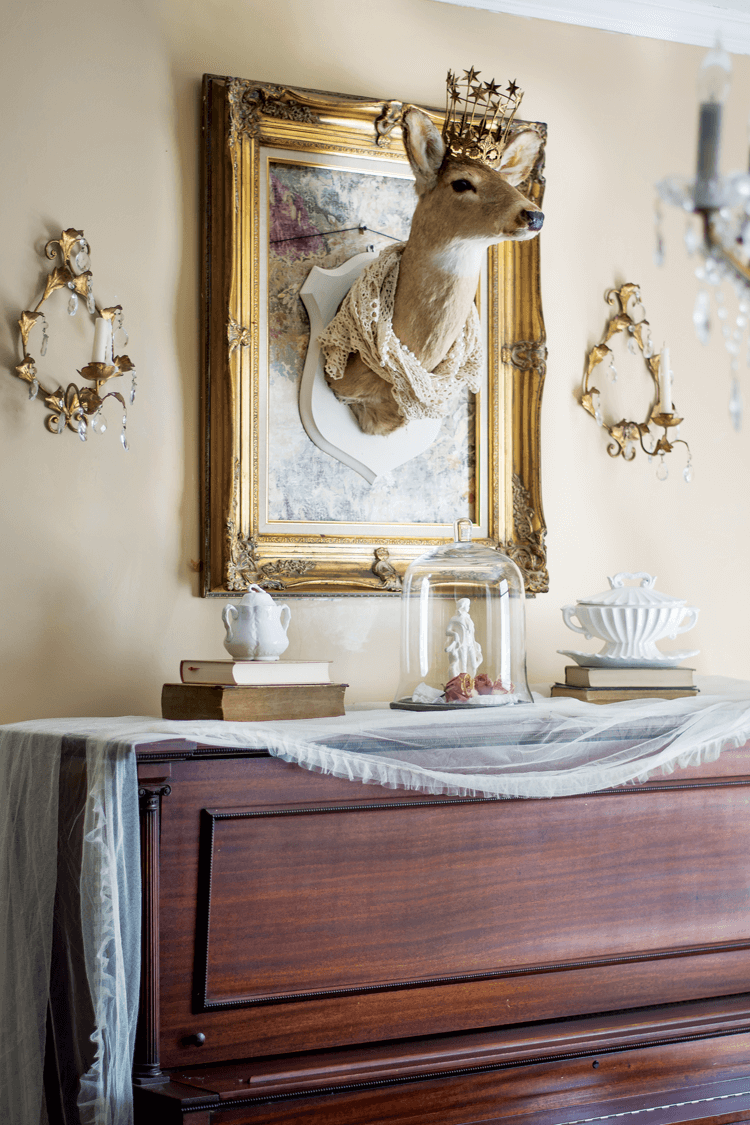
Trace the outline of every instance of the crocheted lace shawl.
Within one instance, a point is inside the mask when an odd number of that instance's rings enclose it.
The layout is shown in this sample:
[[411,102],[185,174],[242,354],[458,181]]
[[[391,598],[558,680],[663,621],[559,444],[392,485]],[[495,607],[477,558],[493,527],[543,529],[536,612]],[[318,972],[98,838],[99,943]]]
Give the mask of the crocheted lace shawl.
[[478,311],[473,303],[465,325],[445,357],[432,372],[427,371],[413,354],[395,335],[392,326],[394,302],[401,257],[405,244],[397,244],[384,250],[363,272],[351,287],[336,315],[319,338],[328,377],[333,380],[342,379],[350,353],[358,352],[367,366],[391,385],[394,399],[402,416],[408,421],[420,418],[440,418],[447,414],[457,393],[465,386],[475,393],[480,389],[481,357]]

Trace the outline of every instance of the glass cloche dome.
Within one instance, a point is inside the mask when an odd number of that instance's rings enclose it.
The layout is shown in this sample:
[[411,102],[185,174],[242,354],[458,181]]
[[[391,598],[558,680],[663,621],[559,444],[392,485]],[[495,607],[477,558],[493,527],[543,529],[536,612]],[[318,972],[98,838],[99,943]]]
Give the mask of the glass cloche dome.
[[526,677],[524,587],[520,570],[510,558],[496,550],[471,542],[472,523],[468,518],[456,521],[453,542],[420,556],[407,569],[403,581],[402,604],[401,677],[392,707],[418,710],[503,705],[532,701]]

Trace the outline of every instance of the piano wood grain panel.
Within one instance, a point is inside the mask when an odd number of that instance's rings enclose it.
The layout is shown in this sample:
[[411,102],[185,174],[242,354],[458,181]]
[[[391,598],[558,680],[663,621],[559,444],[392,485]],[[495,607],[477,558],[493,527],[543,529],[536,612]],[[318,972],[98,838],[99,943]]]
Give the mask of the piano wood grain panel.
[[[665,816],[665,794],[550,801],[541,813],[539,803],[490,801],[473,806],[470,817],[462,805],[420,803],[296,805],[273,809],[256,806],[203,810],[205,869],[210,884],[200,896],[206,910],[198,925],[209,935],[203,1003],[249,1003],[277,997],[451,979],[636,955],[684,947],[687,932],[692,948],[747,941],[748,880],[736,879],[737,866],[750,851],[750,818],[743,816],[748,790],[739,789],[719,800],[719,790],[680,793],[683,820],[696,828],[689,835]],[[633,869],[643,873],[637,898],[626,891]],[[738,826],[727,834],[726,817]]]
[[[750,786],[733,785],[638,790],[548,801],[447,801],[324,777],[271,758],[172,762],[171,793],[162,799],[161,884],[161,1066],[183,1066],[197,1060],[194,1035],[205,1036],[198,1058],[209,1061],[491,1026],[743,992],[750,977],[750,939],[747,903],[750,878]],[[207,845],[206,822],[215,824],[214,846]],[[209,897],[206,856],[214,860]],[[204,936],[208,933],[208,992]]]

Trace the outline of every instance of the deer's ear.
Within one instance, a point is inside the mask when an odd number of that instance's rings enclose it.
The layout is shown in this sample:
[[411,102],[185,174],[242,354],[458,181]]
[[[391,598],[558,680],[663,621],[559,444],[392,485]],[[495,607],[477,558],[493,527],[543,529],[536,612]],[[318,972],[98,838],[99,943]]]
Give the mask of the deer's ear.
[[445,153],[445,146],[442,136],[430,118],[422,111],[412,107],[404,112],[402,124],[404,142],[408,158],[415,177],[417,194],[421,196],[436,185],[438,172],[442,164]]
[[517,187],[526,180],[533,168],[542,146],[542,139],[535,131],[527,130],[516,135],[504,150],[501,162],[497,169],[511,186]]

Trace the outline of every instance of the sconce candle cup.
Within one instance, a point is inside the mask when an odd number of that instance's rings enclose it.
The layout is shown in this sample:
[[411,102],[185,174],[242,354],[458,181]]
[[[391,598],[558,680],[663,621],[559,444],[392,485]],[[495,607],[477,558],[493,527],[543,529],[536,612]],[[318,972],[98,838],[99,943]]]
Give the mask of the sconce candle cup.
[[[645,572],[631,573],[621,572],[608,579],[611,588],[606,592],[578,600],[575,605],[562,606],[562,613],[565,623],[571,630],[583,634],[587,639],[598,638],[606,642],[597,657],[625,664],[640,665],[671,659],[656,647],[658,641],[667,637],[671,639],[693,628],[697,622],[699,609],[686,606],[685,601],[653,589],[656,579]],[[639,587],[625,586],[625,580],[640,580]],[[679,653],[681,659],[689,654]]]

